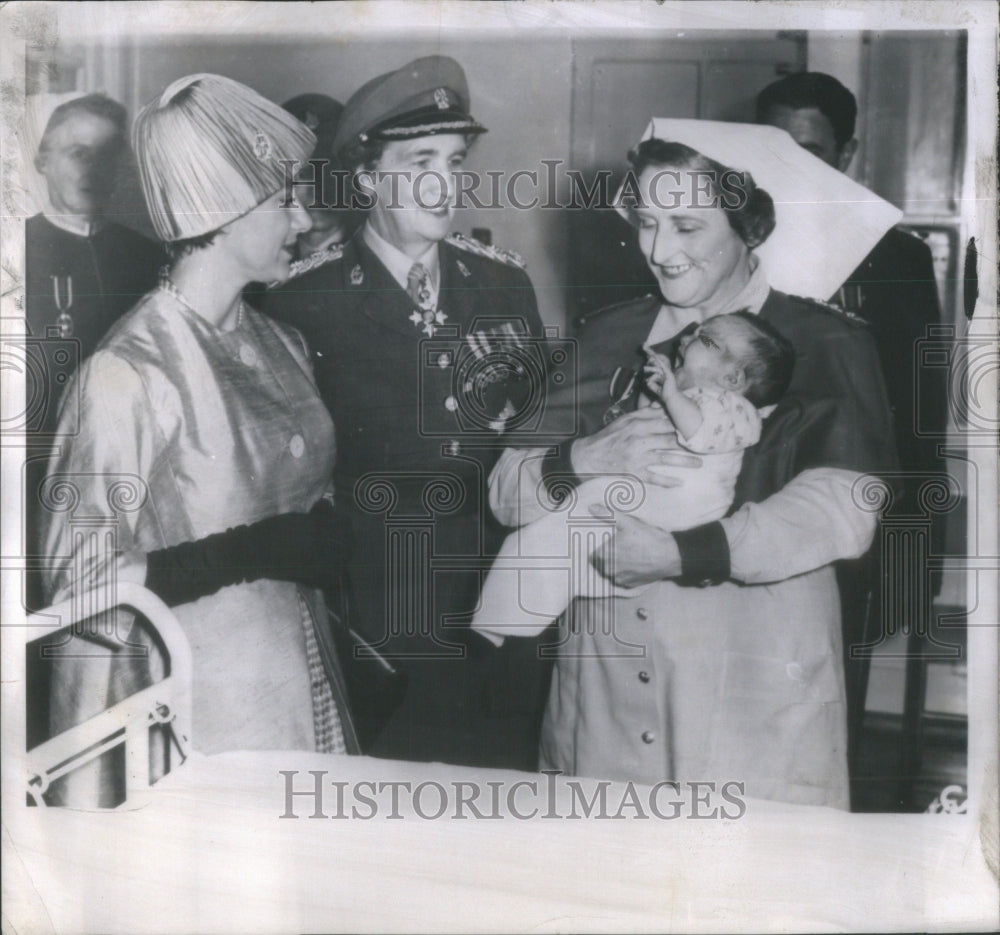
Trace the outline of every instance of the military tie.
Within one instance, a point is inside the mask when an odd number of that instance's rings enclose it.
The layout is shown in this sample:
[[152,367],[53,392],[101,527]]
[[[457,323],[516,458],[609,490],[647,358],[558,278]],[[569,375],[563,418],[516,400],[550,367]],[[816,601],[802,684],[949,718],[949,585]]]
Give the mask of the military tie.
[[431,295],[429,271],[421,262],[415,262],[409,270],[407,278],[407,292],[417,307],[426,311],[433,309]]

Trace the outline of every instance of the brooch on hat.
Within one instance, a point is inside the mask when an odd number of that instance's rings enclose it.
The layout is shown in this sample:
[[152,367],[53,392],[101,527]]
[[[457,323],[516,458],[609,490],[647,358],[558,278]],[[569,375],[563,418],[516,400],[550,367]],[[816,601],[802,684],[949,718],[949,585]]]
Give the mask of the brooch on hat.
[[253,151],[258,160],[265,161],[271,157],[272,153],[272,145],[270,139],[263,131],[258,129],[255,134],[253,145]]
[[439,87],[434,92],[434,100],[438,109],[448,109],[449,105],[449,101],[448,94],[445,88]]

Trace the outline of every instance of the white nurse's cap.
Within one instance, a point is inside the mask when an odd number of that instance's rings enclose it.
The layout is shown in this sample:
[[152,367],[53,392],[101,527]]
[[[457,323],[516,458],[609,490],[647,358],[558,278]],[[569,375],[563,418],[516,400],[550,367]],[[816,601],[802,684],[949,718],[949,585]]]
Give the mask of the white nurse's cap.
[[832,297],[886,232],[900,220],[903,212],[799,146],[786,131],[771,126],[654,117],[641,139],[655,138],[683,144],[731,169],[749,172],[757,185],[769,193],[775,202],[776,226],[767,241],[755,250],[765,266],[769,283],[780,291],[825,300]]

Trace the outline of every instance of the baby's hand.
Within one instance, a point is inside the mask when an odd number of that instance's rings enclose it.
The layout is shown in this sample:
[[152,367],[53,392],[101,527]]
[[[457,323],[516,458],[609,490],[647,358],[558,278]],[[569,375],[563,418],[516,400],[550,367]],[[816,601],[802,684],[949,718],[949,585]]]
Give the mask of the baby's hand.
[[658,353],[648,346],[644,346],[643,350],[647,356],[647,362],[644,368],[644,372],[647,386],[662,395],[664,392],[673,390],[676,386],[676,382],[669,358],[665,355]]

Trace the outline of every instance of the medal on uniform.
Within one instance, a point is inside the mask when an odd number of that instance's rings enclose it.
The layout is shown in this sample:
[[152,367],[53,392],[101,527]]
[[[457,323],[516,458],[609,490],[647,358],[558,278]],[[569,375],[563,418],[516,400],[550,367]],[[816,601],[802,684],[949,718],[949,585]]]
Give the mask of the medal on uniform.
[[448,316],[439,310],[430,308],[426,309],[415,309],[408,318],[418,328],[422,326],[423,333],[432,338],[438,326],[443,325]]
[[74,321],[69,312],[73,302],[72,276],[65,276],[65,290],[60,289],[60,276],[52,276],[55,306],[59,313],[55,323],[59,331],[60,338],[66,339],[72,336],[74,329]]
[[438,325],[443,325],[447,316],[435,307],[431,291],[429,272],[422,262],[415,262],[408,273],[406,291],[416,307],[409,317],[415,326],[422,329],[425,335],[432,338]]

